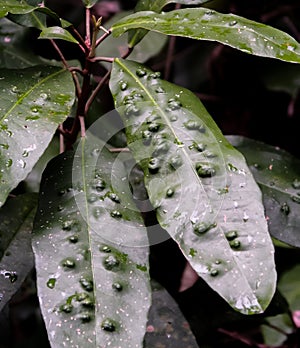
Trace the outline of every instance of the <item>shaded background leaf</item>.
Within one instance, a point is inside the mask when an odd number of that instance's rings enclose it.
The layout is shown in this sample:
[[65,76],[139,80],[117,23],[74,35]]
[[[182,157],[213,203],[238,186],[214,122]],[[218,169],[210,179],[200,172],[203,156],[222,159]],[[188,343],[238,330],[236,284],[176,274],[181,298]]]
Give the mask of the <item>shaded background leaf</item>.
[[80,143],[76,152],[70,152],[61,155],[52,160],[47,167],[43,177],[42,188],[35,226],[33,245],[36,261],[38,289],[43,315],[52,347],[59,347],[63,344],[85,346],[87,341],[90,347],[125,345],[129,347],[141,347],[146,327],[148,309],[150,305],[150,290],[148,270],[148,257],[147,234],[140,215],[134,208],[123,165],[116,157],[103,148],[103,144],[90,135]]
[[287,152],[277,147],[269,145],[241,136],[227,136],[228,140],[240,151],[243,153],[252,172],[263,193],[263,199],[271,235],[279,240],[296,247],[300,247],[300,240],[299,236],[300,232],[300,160],[291,155]]
[[[274,250],[268,231],[261,199],[261,193],[252,176],[242,155],[233,148],[226,140],[199,100],[189,91],[160,79],[158,74],[135,62],[116,59],[114,63],[110,85],[116,106],[125,124],[129,145],[136,160],[141,166],[144,172],[146,185],[150,200],[156,211],[157,219],[179,245],[188,261],[199,275],[235,309],[245,314],[261,313],[268,305],[275,291],[276,275],[273,256]],[[264,277],[267,271],[268,278]]]
[[274,58],[290,62],[300,62],[300,46],[298,42],[289,35],[275,28],[231,14],[222,14],[210,9],[200,8],[194,8],[192,9],[182,9],[160,14],[148,11],[136,13],[125,18],[116,23],[112,28],[113,35],[118,36],[131,29],[142,28],[159,32],[164,34],[191,38],[199,40],[216,41],[240,50],[246,53],[265,57]]
[[29,173],[49,144],[58,125],[65,120],[69,113],[74,100],[74,88],[72,78],[68,71],[59,68],[49,67],[37,67],[25,69],[20,72],[19,70],[0,70],[0,76],[2,88],[2,97],[0,107],[0,164],[1,168],[0,177],[0,205],[2,205],[10,191],[17,186],[19,182],[26,178]]
[[33,260],[33,256],[31,248],[31,234],[37,202],[37,195],[33,194],[24,194],[14,198],[10,198],[8,202],[1,208],[0,213],[0,310],[2,310],[6,304],[14,294],[20,287],[28,274],[34,266]]

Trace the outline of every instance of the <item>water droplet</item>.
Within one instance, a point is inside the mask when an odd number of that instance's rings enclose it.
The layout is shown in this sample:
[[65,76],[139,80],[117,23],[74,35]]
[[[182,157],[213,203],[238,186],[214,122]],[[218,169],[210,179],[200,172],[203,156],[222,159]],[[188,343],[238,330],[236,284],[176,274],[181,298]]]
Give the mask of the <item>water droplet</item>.
[[68,303],[64,304],[60,306],[60,311],[62,311],[66,313],[71,313],[73,309],[73,305]]
[[19,91],[17,86],[13,86],[11,89],[11,92],[14,93],[18,93]]
[[98,196],[94,194],[92,194],[88,196],[87,200],[89,203],[93,203],[97,201],[98,200]]
[[190,148],[188,149],[193,149],[193,148],[200,152],[203,152],[206,148],[207,146],[205,144],[201,143],[194,143],[188,147]]
[[202,154],[207,158],[214,158],[218,156],[214,153],[210,151],[206,151]]
[[204,13],[208,15],[212,15],[216,12],[213,10],[208,10]]
[[93,211],[93,215],[96,219],[100,219],[99,218],[101,215],[101,209],[97,207],[97,209],[96,207]]
[[169,164],[171,168],[175,170],[179,168],[183,163],[181,158],[178,154],[177,156],[172,157],[170,160]]
[[142,77],[146,75],[146,71],[142,68],[140,68],[136,70],[136,74],[138,77]]
[[22,154],[22,157],[28,157],[29,156],[29,152],[26,150],[24,150]]
[[161,77],[161,73],[159,72],[152,72],[154,73],[150,73],[148,77],[148,79],[157,79]]
[[171,197],[173,196],[175,191],[173,190],[175,189],[170,188],[168,189],[167,189],[166,193],[166,197],[170,198]]
[[64,210],[64,206],[60,205],[58,205],[57,210],[58,212],[59,210],[59,212]]
[[170,116],[170,121],[172,122],[176,122],[178,120],[178,116],[173,114],[173,115]]
[[230,243],[229,243],[231,248],[236,249],[240,248],[241,244],[239,240],[233,239],[235,240],[230,241]]
[[129,95],[125,97],[123,101],[124,106],[125,105],[129,105],[134,103],[134,99],[133,96]]
[[185,121],[184,125],[187,129],[192,130],[197,130],[201,132],[204,132],[205,130],[204,126],[199,122],[194,120],[190,120],[186,122]]
[[193,257],[197,254],[197,250],[196,250],[192,248],[190,248],[189,253],[190,256]]
[[116,325],[115,321],[112,320],[112,319],[106,318],[108,319],[103,320],[102,324],[101,322],[101,327],[104,331],[113,332],[116,330]]
[[86,298],[81,301],[81,305],[87,308],[92,308],[94,307],[94,303],[92,299],[88,296]]
[[153,156],[157,156],[161,154],[164,154],[168,152],[170,148],[170,144],[164,139],[160,139],[156,142],[155,146],[156,145],[155,149],[153,153]]
[[33,113],[38,113],[39,111],[37,107],[32,107],[31,110]]
[[160,162],[158,158],[151,158],[149,161],[148,166],[149,172],[153,174],[157,173],[159,171],[160,167]]
[[10,281],[12,283],[16,282],[18,278],[18,276],[16,272],[10,271],[4,271],[3,273],[4,277]]
[[53,289],[55,286],[56,282],[56,278],[49,278],[46,285],[47,285],[48,288]]
[[76,293],[76,301],[81,302],[90,297],[89,296],[87,293],[81,292],[83,293]]
[[120,200],[117,194],[113,193],[109,193],[109,195],[108,195],[111,200],[117,203],[120,203]]
[[227,165],[229,170],[233,172],[237,172],[238,171],[238,167],[237,169],[233,164],[229,163]]
[[93,184],[93,188],[100,192],[101,191],[103,191],[105,189],[106,185],[105,181],[101,179],[95,179],[94,183]]
[[300,197],[298,196],[293,196],[291,197],[294,202],[300,204]]
[[205,233],[209,231],[211,229],[215,227],[216,227],[216,223],[212,224],[210,224],[203,222],[199,222],[193,226],[193,230],[196,235],[200,235]]
[[216,171],[211,165],[203,163],[197,163],[196,166],[197,173],[199,176],[200,177],[205,178],[214,176],[216,173]]
[[45,93],[41,93],[40,96],[40,98],[44,100],[48,99],[48,95]]
[[71,258],[67,258],[62,261],[62,266],[66,268],[75,268],[75,260]]
[[290,207],[289,206],[285,201],[281,206],[280,210],[286,215],[289,215],[290,211]]
[[118,283],[120,282],[116,282],[112,284],[112,288],[117,291],[120,292],[124,289],[123,288],[122,284]]
[[74,223],[74,221],[72,220],[67,220],[63,222],[62,227],[63,230],[69,231],[71,230]]
[[11,167],[13,163],[13,160],[11,159],[7,159],[5,164],[7,168]]
[[120,264],[120,262],[117,257],[113,255],[109,255],[104,261],[104,267],[108,270],[112,271],[113,270],[117,270],[119,268]]
[[132,104],[131,104],[127,106],[125,110],[125,115],[128,117],[133,116],[131,115],[138,116],[140,114],[140,110],[136,105]]
[[125,91],[127,89],[128,85],[128,83],[123,81],[122,81],[119,83],[121,91]]
[[216,269],[211,269],[210,274],[210,275],[214,277],[218,275],[219,273],[220,272]]
[[73,235],[69,237],[69,241],[74,244],[76,244],[77,243],[79,239],[78,235]]
[[292,187],[296,189],[300,189],[300,180],[296,179],[295,179],[292,184]]
[[229,26],[234,26],[238,23],[236,22],[238,21],[234,20],[230,22],[229,21]]
[[158,132],[159,128],[160,128],[160,124],[156,123],[157,122],[152,122],[154,123],[149,124],[148,129],[150,132]]
[[163,88],[159,86],[155,89],[155,92],[160,94],[161,93],[165,93],[165,92],[164,88]]
[[87,323],[91,321],[92,319],[91,313],[87,312],[81,312],[83,313],[79,313],[76,317],[76,318],[80,319],[82,323]]
[[110,253],[111,252],[111,248],[108,246],[105,245],[101,247],[100,246],[99,250],[106,253]]
[[225,233],[225,235],[226,239],[230,241],[231,241],[238,237],[238,232],[236,230],[232,230]]
[[121,218],[122,217],[122,213],[116,210],[115,210],[110,213],[111,217],[116,218]]
[[81,277],[80,281],[79,281],[81,286],[82,286],[83,289],[89,292],[91,292],[93,289],[93,281],[90,279],[89,278]]
[[169,98],[168,105],[169,109],[171,109],[173,111],[180,109],[182,106],[181,102],[173,98],[171,98],[170,100]]
[[8,150],[9,149],[9,145],[7,144],[0,144],[0,148],[1,147],[6,150]]

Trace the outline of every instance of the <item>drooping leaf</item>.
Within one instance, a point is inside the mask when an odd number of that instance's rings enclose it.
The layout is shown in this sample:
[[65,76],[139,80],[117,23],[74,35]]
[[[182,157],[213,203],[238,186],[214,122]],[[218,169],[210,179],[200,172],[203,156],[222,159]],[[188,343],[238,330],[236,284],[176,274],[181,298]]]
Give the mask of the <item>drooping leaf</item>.
[[117,347],[121,346],[132,347],[141,347],[146,327],[148,309],[150,305],[150,291],[148,269],[148,245],[146,229],[143,225],[140,213],[136,211],[127,182],[126,174],[122,162],[103,147],[102,143],[89,134],[79,145],[76,151],[60,155],[49,163],[43,176],[40,199],[34,232],[33,245],[36,261],[38,289],[42,311],[52,347],[60,347],[64,345],[71,347]]
[[33,256],[31,248],[31,234],[33,222],[38,197],[34,194],[25,194],[9,200],[0,211],[0,311],[20,287],[31,269],[33,268]]
[[48,27],[43,29],[39,37],[41,39],[58,39],[68,41],[74,43],[78,43],[78,42],[67,30],[57,26],[52,26],[54,27]]
[[50,142],[57,127],[68,115],[74,100],[74,89],[71,75],[68,71],[58,68],[47,66],[49,67],[37,67],[21,70],[0,70],[1,91],[2,95],[0,105],[0,165],[1,169],[0,176],[0,206],[3,204],[10,191],[14,188],[26,177],[45,150]]
[[[134,47],[134,49],[129,56],[130,59],[136,61],[143,63],[152,57],[156,56],[163,48],[167,41],[167,36],[154,32],[150,32],[148,36],[144,40]],[[117,57],[126,52],[128,48],[127,38],[123,36],[117,38],[110,36],[97,47],[96,52],[98,56]],[[122,11],[111,18],[109,21],[105,22],[105,27],[109,28],[116,22],[122,18],[132,13],[131,11]],[[110,63],[102,62],[109,70],[111,66]]]
[[260,192],[242,155],[229,144],[201,103],[190,91],[161,80],[158,74],[134,62],[116,59],[113,66],[110,86],[117,108],[125,123],[129,145],[136,160],[144,170],[146,185],[150,200],[156,209],[157,217],[161,225],[179,245],[188,260],[197,273],[235,309],[245,314],[258,313],[264,310],[269,303],[274,293],[276,276],[273,255],[274,250],[267,228]]
[[[160,13],[165,6],[171,3],[177,3],[185,5],[197,5],[202,4],[209,1],[210,0],[153,0],[155,1],[147,0],[139,0],[135,8],[135,12],[144,11],[154,11],[152,12]],[[128,41],[130,46],[133,47],[146,35],[148,31],[143,29],[136,29],[138,30],[134,30],[130,31],[129,35],[129,39]]]
[[162,33],[168,35],[187,37],[199,40],[216,41],[247,53],[259,56],[274,58],[290,62],[300,63],[300,46],[298,42],[289,35],[275,28],[231,14],[224,14],[211,10],[203,8],[194,8],[192,9],[184,9],[158,14],[154,12],[146,11],[136,13],[125,18],[113,25],[112,29],[113,35],[118,36],[131,29],[142,28]]
[[271,235],[277,239],[283,242],[296,247],[300,247],[300,160],[280,148],[265,144],[264,143],[240,136],[231,136],[227,138],[237,149],[243,153],[252,172],[263,193],[263,199]]

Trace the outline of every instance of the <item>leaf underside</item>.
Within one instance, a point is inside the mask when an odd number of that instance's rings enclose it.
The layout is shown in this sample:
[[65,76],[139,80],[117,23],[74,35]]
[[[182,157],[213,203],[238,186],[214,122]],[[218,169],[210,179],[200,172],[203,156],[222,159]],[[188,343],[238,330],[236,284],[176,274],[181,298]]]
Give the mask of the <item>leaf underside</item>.
[[142,28],[162,33],[167,35],[180,36],[199,40],[216,41],[247,53],[259,56],[279,59],[284,61],[300,63],[300,46],[298,42],[289,35],[275,28],[231,14],[224,14],[203,8],[194,8],[192,9],[182,9],[159,14],[149,11],[142,11],[126,17],[113,25],[112,30],[113,35],[118,36],[131,29]]
[[52,347],[60,347],[64,345],[71,347],[141,347],[146,328],[147,314],[150,304],[150,290],[148,270],[148,246],[146,229],[132,201],[123,164],[111,154],[93,136],[89,135],[78,146],[76,151],[60,155],[49,163],[43,176],[40,199],[34,232],[33,247],[36,260],[38,290],[43,314]]
[[0,206],[4,203],[10,191],[14,188],[29,174],[33,167],[45,150],[50,142],[59,124],[65,120],[69,113],[74,100],[74,86],[69,72],[60,68],[50,67],[35,67],[22,70],[0,70],[0,78],[2,90],[2,97],[0,105],[0,165],[1,169],[0,176]]
[[189,91],[160,79],[158,73],[154,73],[145,67],[134,62],[116,59],[113,66],[110,87],[115,100],[116,107],[122,117],[126,127],[129,146],[136,160],[144,170],[146,187],[152,204],[156,210],[159,222],[179,245],[188,260],[197,273],[235,309],[246,314],[259,313],[266,308],[272,297],[275,289],[276,275],[273,256],[274,250],[268,231],[261,199],[261,193],[252,176],[242,155],[230,145],[198,99]]
[[300,247],[300,161],[282,149],[240,136],[231,136],[227,138],[237,149],[243,153],[252,172],[263,193],[263,199],[271,235],[277,239],[292,246]]

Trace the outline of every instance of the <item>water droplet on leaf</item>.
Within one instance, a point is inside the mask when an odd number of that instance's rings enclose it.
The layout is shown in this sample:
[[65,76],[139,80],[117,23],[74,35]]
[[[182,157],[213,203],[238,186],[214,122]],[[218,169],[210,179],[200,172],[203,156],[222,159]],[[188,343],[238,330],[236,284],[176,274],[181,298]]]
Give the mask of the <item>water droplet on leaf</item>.
[[117,270],[120,264],[120,262],[117,257],[113,255],[109,255],[104,261],[104,267],[108,270]]
[[119,292],[123,290],[123,288],[122,284],[121,284],[117,282],[116,282],[112,284],[112,288],[117,291]]
[[110,213],[111,217],[116,218],[121,218],[122,217],[122,213],[116,210],[115,210]]
[[153,174],[157,173],[159,170],[160,166],[160,162],[158,158],[151,158],[149,161],[148,166],[149,172]]
[[102,324],[101,322],[101,327],[104,331],[113,332],[116,330],[116,325],[115,321],[112,320],[112,319],[106,318],[108,319],[103,320]]
[[146,71],[142,68],[140,68],[136,70],[136,74],[138,77],[142,77],[146,75]]
[[289,206],[285,201],[281,206],[280,210],[286,215],[289,215],[290,211],[290,207]]
[[55,286],[56,282],[56,278],[49,278],[47,282],[47,287],[51,289],[53,289]]
[[236,230],[232,230],[225,233],[225,235],[226,239],[230,241],[231,241],[238,237],[238,234]]
[[231,248],[236,249],[240,248],[241,244],[239,240],[233,239],[235,240],[230,241],[230,243],[229,243]]
[[214,176],[216,173],[216,171],[211,165],[203,163],[197,163],[196,165],[196,169],[199,176],[203,178],[210,177]]
[[128,86],[127,82],[121,81],[119,85],[120,85],[120,89],[123,91],[125,91],[126,90]]
[[69,269],[75,268],[75,260],[71,258],[67,258],[62,261],[62,266],[66,268],[71,268]]
[[91,279],[83,277],[81,277],[80,281],[79,281],[83,289],[89,292],[93,290],[93,281]]
[[175,189],[169,188],[166,192],[166,197],[170,198],[171,197],[173,196],[175,191],[173,190]]

